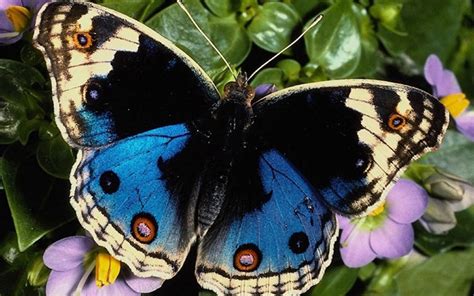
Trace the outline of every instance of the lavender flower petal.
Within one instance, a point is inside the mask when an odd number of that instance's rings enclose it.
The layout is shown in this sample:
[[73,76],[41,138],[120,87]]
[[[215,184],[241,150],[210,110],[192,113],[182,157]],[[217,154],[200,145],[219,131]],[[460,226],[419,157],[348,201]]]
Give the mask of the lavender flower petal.
[[428,82],[433,88],[433,94],[438,97],[443,97],[449,95],[449,94],[460,93],[461,89],[455,76],[453,72],[448,70],[444,70],[441,60],[437,56],[432,54],[428,58],[425,64],[424,70],[424,74],[425,78]]
[[474,111],[467,111],[469,112],[465,112],[455,119],[457,128],[463,135],[472,141],[474,141]]
[[141,293],[150,293],[160,288],[163,284],[164,280],[160,278],[154,277],[143,278],[135,276],[132,272],[129,271],[124,277],[125,281],[130,288],[135,291]]
[[4,0],[0,1],[0,10],[4,10],[11,6],[23,6],[23,4],[21,0]]
[[255,95],[256,99],[258,99],[277,91],[277,89],[275,85],[273,84],[264,84],[257,86],[255,89]]
[[132,290],[125,282],[121,276],[118,277],[116,281],[112,284],[107,286],[100,287],[100,288],[96,285],[94,276],[91,276],[88,280],[80,296],[107,296],[111,295],[116,296],[138,296],[141,294]]
[[443,68],[442,62],[440,60],[436,55],[432,54],[427,59],[424,66],[424,74],[425,78],[429,84],[433,86],[434,85],[442,78],[444,69]]
[[400,179],[393,187],[388,194],[386,203],[387,207],[388,215],[391,219],[397,222],[406,224],[414,222],[422,216],[427,206],[429,197],[427,192],[419,185],[411,180]]
[[340,230],[341,229],[345,229],[347,227],[351,225],[351,220],[348,218],[343,216],[337,215],[336,215]]
[[435,94],[439,97],[443,97],[448,95],[457,93],[461,93],[462,91],[459,85],[456,77],[453,72],[449,71],[450,70],[445,70],[443,74],[443,78],[439,81],[437,82],[436,89],[437,93]]
[[377,255],[377,257],[392,258],[397,258],[409,253],[412,248],[414,241],[414,232],[411,224],[400,224],[388,218],[385,222],[383,226],[373,231],[370,236],[370,246]]
[[342,246],[341,245],[340,251],[342,259],[345,265],[352,268],[360,267],[365,265],[372,261],[376,258],[376,254],[372,250],[370,247],[369,242],[370,231],[361,230],[357,229],[354,225],[350,225],[342,231],[341,237],[340,241]]
[[78,284],[80,280],[83,275],[84,270],[80,267],[65,271],[52,271],[49,276],[46,286],[46,296],[67,295],[72,295]]
[[94,246],[94,242],[89,238],[85,236],[73,236],[71,237],[67,237],[56,242],[49,246],[46,250],[43,256],[43,260],[46,266],[56,271],[66,271],[74,268],[82,264],[83,256]]

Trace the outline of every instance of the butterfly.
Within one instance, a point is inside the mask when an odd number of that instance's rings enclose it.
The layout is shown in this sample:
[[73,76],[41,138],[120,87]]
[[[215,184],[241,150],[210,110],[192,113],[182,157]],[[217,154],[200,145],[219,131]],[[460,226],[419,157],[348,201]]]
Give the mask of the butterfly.
[[170,279],[180,270],[192,245],[197,245],[195,275],[200,285],[219,294],[260,295],[300,294],[319,282],[331,260],[338,231],[334,212],[351,217],[363,215],[375,208],[406,166],[421,155],[438,147],[446,130],[449,117],[444,107],[431,95],[410,86],[374,80],[340,80],[305,84],[278,91],[256,100],[254,91],[242,74],[234,81],[227,84],[222,97],[206,73],[185,53],[162,36],[131,18],[92,3],[48,3],[40,12],[34,37],[37,46],[44,54],[51,77],[56,122],[65,140],[79,152],[71,174],[71,203],[81,224],[93,237],[95,241],[124,263],[138,276]]

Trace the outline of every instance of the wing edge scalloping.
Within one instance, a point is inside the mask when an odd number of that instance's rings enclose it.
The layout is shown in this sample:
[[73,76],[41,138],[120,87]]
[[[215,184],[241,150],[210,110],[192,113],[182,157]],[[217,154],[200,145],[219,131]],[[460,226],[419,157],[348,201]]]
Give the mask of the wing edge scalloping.
[[194,61],[190,56],[162,35],[136,20],[121,13],[105,7],[89,2],[81,2],[73,0],[66,2],[61,2],[54,0],[52,2],[46,3],[39,9],[35,20],[33,36],[33,46],[40,50],[44,58],[51,83],[53,106],[55,122],[64,140],[71,146],[80,149],[86,147],[75,142],[69,135],[66,127],[62,122],[60,116],[60,109],[58,91],[58,82],[53,73],[52,60],[49,56],[45,47],[40,44],[38,40],[40,33],[40,25],[45,10],[52,4],[60,3],[68,5],[79,4],[93,8],[119,18],[126,23],[130,25],[131,28],[139,33],[145,34],[155,41],[162,44],[176,54],[178,58],[182,59],[185,64],[188,65],[191,71],[203,77],[202,82],[206,85],[209,90],[209,94],[215,94],[216,100],[220,99],[219,91],[208,74],[204,70],[201,66]]
[[[77,156],[76,160],[71,170],[69,179],[71,184],[70,195],[70,203],[74,210],[77,218],[82,226],[92,237],[99,246],[103,247],[118,260],[126,264],[131,269],[133,273],[142,277],[157,277],[165,280],[173,278],[180,269],[180,265],[176,268],[171,273],[161,272],[154,270],[142,271],[127,257],[118,253],[108,241],[100,237],[91,223],[87,222],[83,210],[84,209],[88,210],[88,205],[84,195],[84,201],[85,207],[81,205],[80,201],[76,200],[76,193],[79,183],[75,176],[77,170],[83,162],[89,161],[95,152],[94,149],[87,149],[83,150],[79,150]],[[121,230],[106,217],[95,203],[90,209],[91,213],[96,207],[98,212],[107,218],[106,224],[103,227],[99,222],[96,218],[96,223],[101,227],[100,230],[104,230],[110,225],[114,230],[120,234]],[[190,249],[197,242],[197,237],[195,233],[191,238],[191,239],[185,254],[188,254]],[[121,245],[126,240],[132,247],[137,244],[129,242],[123,234]],[[169,266],[174,266],[162,258],[154,258],[157,260],[162,260]],[[90,194],[90,197],[93,201],[93,197]],[[148,254],[144,255],[146,259]]]
[[353,215],[341,215],[346,217],[353,218],[359,218],[365,216],[369,213],[381,206],[386,200],[387,195],[395,184],[400,178],[400,177],[406,170],[409,165],[423,156],[424,154],[438,150],[441,144],[445,134],[449,126],[450,120],[449,112],[445,108],[445,115],[446,121],[442,127],[441,132],[437,139],[437,144],[434,146],[428,146],[424,145],[422,150],[417,154],[413,156],[409,162],[405,165],[399,168],[390,181],[386,186],[378,201],[371,206],[369,206],[366,210],[359,214]]
[[[331,263],[333,258],[336,241],[338,240],[339,236],[339,225],[338,221],[336,217],[330,209],[329,211],[333,219],[334,228],[333,232],[330,237],[328,244],[329,251],[328,252],[325,260],[322,261],[321,266],[318,273],[316,277],[308,281],[298,290],[288,291],[282,295],[298,295],[304,293],[314,286],[320,282],[324,275],[327,268]],[[224,293],[218,285],[214,285],[207,281],[200,281],[200,279],[197,275],[197,269],[196,272],[196,278],[198,282],[203,288],[211,290],[219,296],[228,295],[233,295],[230,293]],[[315,264],[315,259],[308,264],[305,264],[300,266],[293,271],[287,274],[295,274],[301,275],[301,270],[309,269],[311,273],[315,269],[314,266],[310,266],[310,264]],[[234,278],[225,277],[226,278],[215,272],[212,274],[214,274],[230,281]],[[278,295],[280,294],[268,293],[263,293],[262,295]],[[257,294],[239,294],[241,295],[261,295],[257,292]],[[256,279],[258,284],[258,278],[252,277],[254,278],[249,277],[249,279]],[[271,277],[266,277],[266,279],[271,279],[272,275]],[[279,278],[283,275],[279,274],[278,276]],[[319,249],[318,247],[316,251]]]

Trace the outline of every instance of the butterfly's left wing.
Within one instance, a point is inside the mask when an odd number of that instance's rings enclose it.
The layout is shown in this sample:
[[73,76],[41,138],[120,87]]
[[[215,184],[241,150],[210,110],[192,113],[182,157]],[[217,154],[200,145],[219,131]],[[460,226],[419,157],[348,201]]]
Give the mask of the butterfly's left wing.
[[372,209],[406,166],[426,152],[436,149],[439,145],[447,128],[449,119],[448,112],[438,100],[421,90],[405,85],[373,80],[342,80],[302,85],[271,94],[254,104],[255,122],[252,128],[255,138],[255,145],[259,145],[261,149],[271,148],[277,150],[285,156],[309,182],[316,192],[330,208],[344,215],[360,215]]

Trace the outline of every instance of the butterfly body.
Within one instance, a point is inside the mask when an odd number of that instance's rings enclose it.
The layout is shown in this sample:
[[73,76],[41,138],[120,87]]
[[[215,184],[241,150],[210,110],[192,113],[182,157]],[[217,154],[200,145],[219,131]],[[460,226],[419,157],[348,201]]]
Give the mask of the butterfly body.
[[156,276],[169,280],[179,271],[192,245],[197,244],[196,277],[201,285],[219,294],[260,295],[300,294],[318,282],[330,262],[337,237],[337,223],[334,212],[352,216],[362,215],[375,208],[409,162],[438,146],[447,127],[448,117],[445,108],[427,93],[409,86],[374,80],[345,80],[306,84],[274,93],[256,101],[254,92],[243,75],[226,85],[222,98],[203,70],[187,55],[162,36],[129,18],[91,3],[49,3],[40,11],[34,39],[45,55],[53,86],[56,121],[66,141],[80,150],[71,174],[71,202],[82,225],[96,241],[139,276]]

